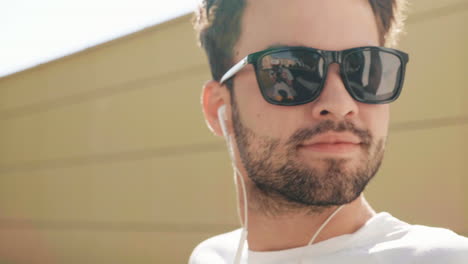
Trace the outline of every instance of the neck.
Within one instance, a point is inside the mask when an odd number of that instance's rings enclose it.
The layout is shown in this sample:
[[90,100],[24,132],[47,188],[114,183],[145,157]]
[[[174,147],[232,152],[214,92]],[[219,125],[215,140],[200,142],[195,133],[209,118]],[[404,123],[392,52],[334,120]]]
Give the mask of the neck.
[[[338,207],[336,206],[321,210],[310,214],[310,210],[298,211],[293,211],[273,216],[264,214],[251,208],[248,209],[248,215],[249,219],[248,228],[248,238],[249,249],[255,251],[274,251],[295,248],[305,246],[321,225]],[[346,205],[337,213],[320,233],[316,239],[315,243],[341,235],[354,233],[368,221],[371,217],[375,215],[375,211],[370,206],[362,194],[354,201]]]

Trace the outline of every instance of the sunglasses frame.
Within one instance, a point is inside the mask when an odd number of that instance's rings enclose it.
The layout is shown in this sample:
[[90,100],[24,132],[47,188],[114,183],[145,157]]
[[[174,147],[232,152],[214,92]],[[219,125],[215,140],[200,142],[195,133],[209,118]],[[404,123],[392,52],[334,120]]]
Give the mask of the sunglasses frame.
[[[338,63],[340,68],[340,74],[345,87],[348,92],[354,100],[368,104],[385,104],[395,101],[399,96],[401,92],[405,76],[406,66],[409,60],[409,55],[402,51],[385,47],[373,46],[369,46],[359,47],[338,51],[323,50],[299,46],[295,46],[291,47],[288,46],[284,47],[276,47],[249,54],[227,71],[222,77],[220,81],[221,84],[231,78],[246,66],[251,63],[254,67],[257,81],[261,93],[265,100],[271,104],[285,106],[292,106],[305,104],[313,101],[319,97],[323,90],[328,73],[328,68],[331,63]],[[279,102],[271,100],[264,92],[258,76],[259,65],[263,56],[286,51],[309,51],[320,55],[324,60],[323,70],[324,74],[322,82],[320,85],[317,95],[305,101],[297,102]],[[376,50],[394,55],[401,61],[399,80],[396,81],[397,83],[396,91],[391,98],[384,100],[365,100],[358,97],[354,91],[350,87],[349,82],[345,74],[343,62],[348,55],[357,52],[369,51],[367,50]]]

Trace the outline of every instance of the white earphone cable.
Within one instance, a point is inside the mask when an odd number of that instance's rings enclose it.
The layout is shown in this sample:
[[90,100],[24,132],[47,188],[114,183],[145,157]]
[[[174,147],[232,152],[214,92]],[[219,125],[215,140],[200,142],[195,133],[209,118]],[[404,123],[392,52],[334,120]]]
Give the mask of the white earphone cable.
[[[244,218],[242,222],[242,231],[239,242],[237,251],[234,260],[234,264],[240,264],[242,254],[244,247],[245,241],[247,240],[248,230],[248,205],[247,192],[245,184],[242,173],[238,169],[236,165],[236,160],[233,146],[231,138],[227,130],[226,123],[226,115],[225,113],[226,105],[222,105],[222,106],[218,108],[218,118],[220,121],[222,132],[227,142],[229,153],[231,159],[231,163],[234,170],[234,180],[237,196],[239,197],[238,183],[238,179],[240,179],[242,191],[243,198],[244,212]],[[239,217],[241,214],[240,203],[238,200],[237,205],[237,210]]]
[[329,216],[319,228],[309,242],[308,245],[312,245],[315,240],[319,234],[323,229],[331,220],[344,206],[345,205],[341,205]]
[[[341,205],[327,218],[317,230],[314,234],[311,239],[307,245],[308,246],[312,245],[320,233],[331,220],[344,206],[345,205]],[[302,253],[302,255],[299,261],[299,264],[302,264],[303,256],[304,258],[304,253],[305,247]]]
[[[241,173],[240,172],[235,165],[236,164],[233,164],[234,170],[234,177],[235,179],[239,178],[241,183],[243,196],[244,196],[244,218],[242,231],[241,235],[237,249],[236,255],[234,259],[234,264],[240,264],[242,253],[244,249],[244,245],[247,240],[248,228],[248,219],[247,196],[247,191],[245,187],[245,183]],[[237,205],[237,210],[240,214],[240,203],[238,200]],[[235,180],[236,184],[236,189],[237,187],[237,180]]]
[[[248,230],[248,207],[247,192],[243,176],[236,166],[235,161],[234,152],[231,158],[232,164],[234,171],[234,179],[236,190],[238,189],[238,179],[240,179],[241,187],[242,189],[244,213],[243,215],[244,217],[242,225],[243,226],[241,235],[238,247],[234,261],[234,264],[240,264],[245,242],[247,240]],[[238,214],[241,215],[240,202],[237,202],[237,208]],[[229,137],[229,145],[232,150],[232,143]]]

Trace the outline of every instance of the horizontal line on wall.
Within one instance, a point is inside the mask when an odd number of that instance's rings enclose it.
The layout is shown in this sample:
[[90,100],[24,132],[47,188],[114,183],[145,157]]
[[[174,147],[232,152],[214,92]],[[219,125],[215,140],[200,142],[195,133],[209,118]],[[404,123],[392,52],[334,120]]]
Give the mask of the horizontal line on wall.
[[468,124],[468,116],[460,116],[458,117],[450,117],[438,118],[423,120],[417,120],[404,122],[400,122],[390,125],[390,132],[405,131],[421,130],[426,129],[431,129],[447,127],[455,126],[460,125],[464,125]]
[[439,8],[430,10],[423,12],[418,13],[410,14],[406,20],[407,25],[408,24],[412,24],[421,22],[441,17],[449,15],[460,12],[466,11],[468,8],[468,1],[463,1],[456,3],[452,4]]
[[[115,153],[108,153],[49,160],[44,160],[28,161],[15,164],[6,164],[0,165],[0,174],[4,174],[21,171],[32,171],[48,169],[65,168],[70,168],[78,166],[84,166],[92,164],[100,164],[120,162],[135,161],[160,157],[181,156],[192,155],[209,152],[221,152],[227,150],[223,143],[210,142],[206,143],[178,146],[174,146],[158,148],[149,148],[140,150]],[[468,116],[462,116],[458,117],[453,117],[434,119],[409,121],[392,124],[389,129],[390,133],[395,132],[413,131],[418,130],[431,129],[464,125],[468,124]]]
[[[64,221],[50,221],[0,219],[0,230],[21,230],[74,231],[108,232],[143,232],[147,233],[151,232],[166,233],[209,233],[218,234],[231,231],[240,228],[240,225],[222,224],[196,224],[192,223],[182,224],[156,223],[116,223],[94,222]],[[468,235],[468,232],[464,232],[459,230],[454,230],[458,234],[464,236]]]
[[185,77],[195,75],[200,75],[209,69],[204,65],[197,65],[195,66],[159,75],[133,80],[118,84],[89,91],[74,95],[66,96],[33,104],[27,105],[6,110],[0,111],[0,120],[16,118],[31,114],[35,114],[39,112],[43,112],[62,107],[111,96],[119,93],[146,88],[149,84],[158,85],[162,85],[175,79],[180,80],[181,72],[183,72]]
[[21,171],[31,171],[48,169],[65,168],[95,164],[122,162],[135,161],[161,157],[183,156],[223,150],[223,144],[217,143],[204,143],[202,144],[196,144],[180,146],[176,146],[157,148],[149,148],[135,151],[131,151],[116,153],[112,153],[89,155],[78,157],[74,157],[59,159],[29,161],[11,165],[0,165],[0,174],[4,174]]
[[54,230],[71,230],[94,231],[127,232],[171,232],[186,233],[215,232],[215,233],[233,230],[240,227],[239,225],[221,224],[212,224],[190,223],[179,224],[169,223],[134,222],[121,223],[82,221],[64,221],[44,220],[22,219],[0,219],[0,230],[5,229],[21,229]]
[[[83,231],[106,232],[149,232],[172,233],[209,233],[218,234],[234,230],[240,228],[240,225],[224,224],[179,223],[181,224],[167,223],[135,222],[120,223],[104,222],[80,221],[64,221],[44,220],[22,219],[0,219],[0,230],[46,230],[51,231],[55,230],[62,231]],[[468,232],[463,232],[459,230],[454,230],[461,235],[468,235]]]

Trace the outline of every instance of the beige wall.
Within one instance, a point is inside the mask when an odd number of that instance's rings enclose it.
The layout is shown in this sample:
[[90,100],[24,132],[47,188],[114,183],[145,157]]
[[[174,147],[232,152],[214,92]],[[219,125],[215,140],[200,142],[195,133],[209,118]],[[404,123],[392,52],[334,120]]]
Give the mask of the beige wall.
[[[193,247],[205,238],[237,227],[232,175],[223,141],[211,135],[205,127],[199,104],[199,95],[202,83],[210,77],[203,53],[196,46],[189,15],[175,20],[44,65],[0,79],[0,262],[31,263],[185,263]],[[390,142],[382,170],[366,191],[368,198],[378,211],[387,211],[409,222],[447,227],[468,236],[467,156],[468,152],[468,93],[465,61],[468,61],[468,0],[425,1],[413,0],[405,38],[400,48],[411,54],[406,84],[402,97],[393,107]]]

